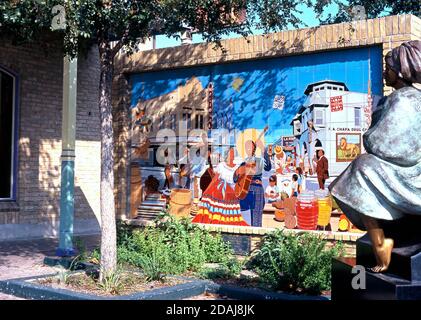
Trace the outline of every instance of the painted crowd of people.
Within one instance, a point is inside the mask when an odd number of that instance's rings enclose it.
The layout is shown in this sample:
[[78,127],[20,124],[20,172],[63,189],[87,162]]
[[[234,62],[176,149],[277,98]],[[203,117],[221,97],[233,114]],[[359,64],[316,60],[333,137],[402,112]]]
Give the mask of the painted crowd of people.
[[[280,146],[276,146],[273,154],[271,146],[266,149],[262,143],[249,141],[245,146],[246,158],[239,164],[235,164],[236,154],[236,148],[230,147],[225,153],[220,163],[213,167],[210,161],[201,172],[211,168],[213,174],[207,186],[200,183],[202,193],[198,205],[197,215],[192,220],[196,223],[221,224],[261,227],[265,203],[275,203],[290,197],[296,197],[305,190],[308,173],[303,171],[303,167],[288,165],[288,157]],[[324,189],[324,184],[328,178],[328,163],[323,150],[319,150],[314,165],[320,189]],[[236,185],[244,174],[249,177],[250,183],[244,196],[239,197],[236,193]],[[263,151],[260,156],[256,156],[255,152],[258,147]],[[267,185],[264,189],[264,179],[267,179]],[[265,172],[269,173],[275,171],[266,178]]]

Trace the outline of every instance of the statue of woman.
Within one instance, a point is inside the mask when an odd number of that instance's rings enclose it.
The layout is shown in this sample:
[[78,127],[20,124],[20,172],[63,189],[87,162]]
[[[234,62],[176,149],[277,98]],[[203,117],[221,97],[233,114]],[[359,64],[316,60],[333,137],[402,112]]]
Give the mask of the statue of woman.
[[339,206],[354,225],[363,230],[367,230],[370,238],[377,263],[371,270],[375,272],[382,272],[388,269],[395,240],[386,237],[381,226],[382,221],[396,220],[408,215],[421,215],[421,91],[413,85],[421,83],[421,41],[416,40],[404,43],[387,54],[385,58],[386,66],[383,76],[387,85],[396,89],[392,94],[381,99],[372,116],[372,122],[370,127],[363,137],[364,146],[367,153],[357,157],[348,167],[329,187],[332,194]]

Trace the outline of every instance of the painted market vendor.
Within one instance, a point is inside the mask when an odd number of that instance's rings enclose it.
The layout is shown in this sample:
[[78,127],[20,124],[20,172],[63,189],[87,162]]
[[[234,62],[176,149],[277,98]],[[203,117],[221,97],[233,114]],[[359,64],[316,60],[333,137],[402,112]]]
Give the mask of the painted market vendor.
[[[349,166],[329,187],[331,192],[337,203],[353,224],[359,228],[367,231],[371,240],[377,263],[371,270],[375,272],[381,272],[388,269],[394,244],[394,239],[385,237],[384,231],[381,225],[383,221],[397,220],[409,215],[421,215],[421,90],[414,87],[421,82],[421,41],[411,41],[405,43],[389,52],[385,59],[386,65],[384,76],[387,85],[391,86],[396,90],[391,94],[380,101],[372,116],[372,122],[370,127],[363,137],[364,146],[367,153],[359,156]],[[399,225],[399,220],[394,223]]]

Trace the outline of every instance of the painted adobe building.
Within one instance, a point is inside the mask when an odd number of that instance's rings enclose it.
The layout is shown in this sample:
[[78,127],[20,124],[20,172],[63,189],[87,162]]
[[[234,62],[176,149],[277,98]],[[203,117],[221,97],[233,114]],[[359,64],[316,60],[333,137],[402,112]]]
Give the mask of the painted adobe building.
[[[168,128],[172,130],[176,133],[185,130],[202,129],[206,129],[208,120],[208,103],[209,99],[208,88],[202,87],[201,83],[198,79],[193,77],[183,85],[178,86],[173,90],[163,95],[142,101],[138,107],[146,109],[146,117],[151,120],[151,123],[148,134],[151,144],[151,149],[145,159],[141,159],[142,163],[148,163],[152,166],[154,162],[154,153],[162,142],[157,141],[156,137],[159,130]],[[139,126],[132,126],[132,137],[136,137],[138,134]],[[186,128],[181,128],[181,121],[185,121]],[[136,143],[135,138],[132,141],[134,145]],[[136,117],[132,117],[133,122]],[[144,90],[143,87],[138,90]],[[132,110],[136,110],[134,107]]]

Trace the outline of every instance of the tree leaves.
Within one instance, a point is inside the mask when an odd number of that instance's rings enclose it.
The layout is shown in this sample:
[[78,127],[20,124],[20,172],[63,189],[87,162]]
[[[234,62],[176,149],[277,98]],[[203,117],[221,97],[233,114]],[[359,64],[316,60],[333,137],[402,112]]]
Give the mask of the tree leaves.
[[[0,2],[0,35],[12,37],[16,43],[36,39],[40,33],[50,28],[53,17],[51,10],[56,4],[65,5],[68,27],[61,33],[65,42],[64,51],[69,54],[74,55],[79,47],[87,47],[87,44],[102,41],[117,41],[117,47],[127,46],[133,50],[139,40],[158,34],[174,36],[187,27],[201,34],[206,41],[220,41],[223,35],[234,33],[245,36],[251,33],[254,28],[262,29],[266,32],[283,30],[291,25],[295,27],[306,23],[300,20],[300,5],[304,4],[315,11],[322,23],[349,21],[354,18],[351,8],[358,5],[363,6],[368,18],[375,17],[386,11],[392,14],[412,13],[420,16],[420,4],[418,0],[406,0],[402,1],[388,0],[377,1],[367,0],[349,0],[347,4],[340,0],[269,0],[80,0],[12,0]],[[339,12],[322,20],[322,14],[327,7],[334,2],[339,6]]]

